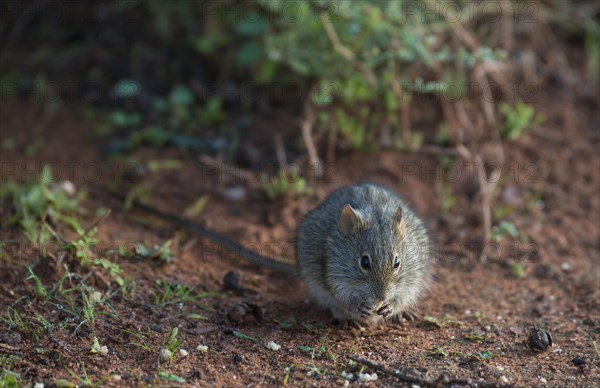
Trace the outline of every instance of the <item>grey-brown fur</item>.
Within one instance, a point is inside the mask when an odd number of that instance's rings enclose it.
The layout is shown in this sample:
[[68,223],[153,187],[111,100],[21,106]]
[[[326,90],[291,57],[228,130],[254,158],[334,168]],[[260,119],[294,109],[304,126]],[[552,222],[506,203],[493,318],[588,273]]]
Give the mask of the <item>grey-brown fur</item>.
[[[429,261],[430,243],[423,224],[408,206],[394,193],[382,187],[368,184],[364,184],[340,189],[329,196],[321,205],[306,216],[298,231],[297,250],[297,268],[311,295],[317,303],[329,309],[338,320],[377,323],[385,317],[400,320],[403,313],[413,308],[426,289],[430,281]],[[360,216],[360,221],[356,230],[345,237],[340,230],[340,215],[345,204],[349,204]],[[360,268],[359,260],[365,252],[371,256],[371,269],[365,272]],[[393,263],[395,254],[399,255],[400,265],[399,270],[394,270]],[[399,224],[395,216],[398,208],[402,210]]]

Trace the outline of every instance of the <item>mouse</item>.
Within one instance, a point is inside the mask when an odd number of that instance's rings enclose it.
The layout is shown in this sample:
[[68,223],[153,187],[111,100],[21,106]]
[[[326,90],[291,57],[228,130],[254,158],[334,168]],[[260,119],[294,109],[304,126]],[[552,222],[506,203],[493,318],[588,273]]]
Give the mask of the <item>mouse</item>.
[[388,188],[378,185],[365,183],[339,188],[326,197],[320,205],[306,215],[299,225],[296,240],[296,261],[295,265],[265,257],[214,231],[203,227],[178,216],[167,214],[135,200],[134,205],[164,220],[187,229],[197,236],[206,238],[252,263],[282,274],[299,277],[305,284],[312,299],[320,306],[331,311],[333,318],[340,323],[358,325],[375,325],[387,321],[402,322],[405,317],[414,317],[413,312],[431,284],[431,243],[423,222],[401,198]]

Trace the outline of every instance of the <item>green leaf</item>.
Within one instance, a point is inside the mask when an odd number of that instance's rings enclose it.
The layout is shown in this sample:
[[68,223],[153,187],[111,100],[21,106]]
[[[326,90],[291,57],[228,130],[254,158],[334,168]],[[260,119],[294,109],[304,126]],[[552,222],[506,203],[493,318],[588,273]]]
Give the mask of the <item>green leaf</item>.
[[54,383],[57,388],[75,388],[76,386],[77,385],[65,379],[58,379],[54,381]]
[[129,98],[137,96],[139,94],[140,86],[138,82],[134,80],[130,79],[122,79],[117,82],[113,89],[113,92],[116,98]]
[[193,218],[200,214],[205,207],[208,201],[208,195],[204,195],[196,200],[193,204],[184,210],[184,215],[189,218]]
[[137,112],[132,113],[128,113],[122,110],[117,110],[112,112],[110,116],[110,120],[112,124],[118,127],[127,127],[136,126],[141,124],[142,118],[141,114]]
[[483,341],[483,337],[480,335],[473,333],[468,333],[464,335],[464,337],[465,339],[472,342],[480,343]]
[[187,381],[183,378],[179,376],[162,371],[157,371],[157,375],[160,379],[171,382],[184,383]]
[[436,346],[434,346],[429,352],[430,355],[436,356],[440,356],[444,358],[448,356],[449,354],[449,353],[443,350],[443,348]]
[[[262,36],[266,31],[269,26],[267,19],[263,17],[259,17],[255,19],[252,15],[247,15],[249,16],[242,19],[245,19],[236,24],[234,29],[238,34],[246,36]],[[261,11],[264,12],[264,10]]]
[[280,65],[273,61],[266,61],[261,64],[257,72],[256,79],[258,83],[266,83],[271,82],[274,78]]
[[183,168],[183,162],[178,159],[166,159],[164,160],[151,160],[147,161],[146,165],[149,171],[153,172],[161,170],[175,170]]
[[234,336],[240,339],[255,341],[256,339],[255,337],[249,336],[240,332],[236,330],[234,330],[233,333]]
[[209,319],[208,318],[199,314],[193,313],[192,313],[185,316],[189,319],[205,320]]
[[521,263],[516,262],[512,262],[514,263],[511,263],[511,266],[513,277],[517,279],[521,279],[525,277],[525,272],[523,267]]
[[217,29],[213,29],[208,31],[197,39],[194,44],[194,48],[199,52],[203,54],[213,54],[215,51],[228,44],[230,40],[230,37]]
[[438,319],[432,316],[425,316],[424,319],[424,321],[439,328],[442,328],[443,325],[442,324]]
[[264,52],[261,44],[255,41],[248,41],[243,44],[238,51],[236,59],[236,64],[241,67],[251,67],[257,64],[264,56]]
[[89,351],[90,354],[97,354],[100,349],[100,345],[98,340],[97,337],[93,337],[93,342]]
[[174,106],[180,106],[184,107],[188,106],[192,104],[194,100],[193,94],[190,89],[185,86],[181,85],[177,85],[170,93],[168,99],[169,103]]

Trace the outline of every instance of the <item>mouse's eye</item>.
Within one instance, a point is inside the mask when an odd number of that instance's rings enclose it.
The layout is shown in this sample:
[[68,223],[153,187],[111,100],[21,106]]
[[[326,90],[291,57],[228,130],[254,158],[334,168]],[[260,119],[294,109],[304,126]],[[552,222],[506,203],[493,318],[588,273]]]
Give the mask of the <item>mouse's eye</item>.
[[398,269],[400,266],[400,261],[398,256],[395,256],[394,261],[394,269]]
[[360,259],[359,263],[360,263],[361,268],[364,270],[369,270],[370,268],[370,259],[368,255],[363,255]]

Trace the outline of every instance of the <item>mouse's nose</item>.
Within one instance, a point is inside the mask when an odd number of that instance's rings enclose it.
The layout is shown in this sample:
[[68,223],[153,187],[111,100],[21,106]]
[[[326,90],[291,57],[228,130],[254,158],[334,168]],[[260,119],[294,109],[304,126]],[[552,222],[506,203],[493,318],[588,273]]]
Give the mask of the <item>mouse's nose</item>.
[[373,303],[376,307],[378,310],[387,300],[384,293],[375,293],[372,298]]
[[373,287],[372,290],[372,299],[374,303],[378,306],[384,303],[388,298],[388,293],[384,286],[381,286],[377,287]]

